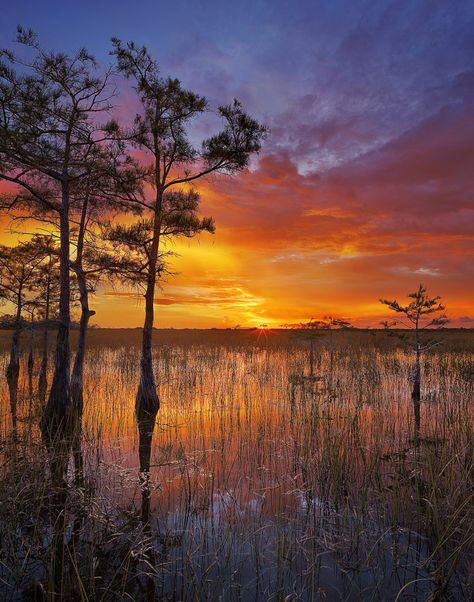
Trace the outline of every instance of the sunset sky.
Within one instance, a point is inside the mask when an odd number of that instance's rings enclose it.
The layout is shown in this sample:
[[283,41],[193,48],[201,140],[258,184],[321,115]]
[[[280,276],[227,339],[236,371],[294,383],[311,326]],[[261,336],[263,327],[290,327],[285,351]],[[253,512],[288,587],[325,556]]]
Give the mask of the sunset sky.
[[[156,296],[156,326],[210,327],[278,325],[330,314],[352,318],[358,326],[377,326],[385,312],[378,297],[403,297],[421,282],[445,300],[453,325],[474,326],[474,3],[470,0],[285,1],[279,0],[177,0],[173,2],[109,0],[72,2],[22,0],[3,5],[0,26],[0,47],[11,47],[17,24],[33,27],[45,47],[72,52],[85,45],[105,66],[109,63],[110,36],[145,44],[160,63],[162,74],[180,78],[185,86],[207,97],[212,108],[238,97],[249,112],[269,127],[270,133],[260,154],[248,172],[234,177],[215,176],[196,186],[202,194],[202,214],[215,217],[217,232],[175,246],[180,255],[172,267],[180,274],[164,283]],[[141,326],[144,307],[134,294],[104,284],[91,306],[96,310],[95,322],[102,326]],[[216,124],[210,119],[196,125],[193,136],[208,135]],[[125,112],[134,113],[133,93],[122,86]],[[10,245],[13,240],[3,219],[1,241]]]

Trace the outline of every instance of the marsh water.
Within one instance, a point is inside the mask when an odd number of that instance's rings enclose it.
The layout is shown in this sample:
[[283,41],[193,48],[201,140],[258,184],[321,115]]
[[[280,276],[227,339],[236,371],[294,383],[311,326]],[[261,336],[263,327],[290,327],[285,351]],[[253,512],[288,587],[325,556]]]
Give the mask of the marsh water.
[[[78,484],[72,460],[68,471],[66,513],[62,513],[65,546],[61,592],[64,599],[96,600],[471,600],[474,592],[473,468],[474,430],[474,352],[467,346],[450,350],[449,343],[424,361],[421,432],[414,436],[409,382],[413,360],[408,348],[373,343],[371,338],[322,338],[317,342],[314,378],[308,374],[308,350],[304,342],[266,343],[259,340],[226,346],[224,333],[222,342],[182,341],[177,345],[157,343],[154,350],[161,402],[151,446],[150,475],[139,475],[139,449],[134,404],[137,382],[138,346],[97,338],[87,354],[82,447],[85,477]],[[51,558],[52,528],[48,459],[37,426],[40,409],[23,360],[19,396],[19,433],[13,440],[7,386],[1,386],[1,519],[0,598],[6,600],[39,599],[45,592]],[[7,350],[0,357],[0,372],[5,372]]]

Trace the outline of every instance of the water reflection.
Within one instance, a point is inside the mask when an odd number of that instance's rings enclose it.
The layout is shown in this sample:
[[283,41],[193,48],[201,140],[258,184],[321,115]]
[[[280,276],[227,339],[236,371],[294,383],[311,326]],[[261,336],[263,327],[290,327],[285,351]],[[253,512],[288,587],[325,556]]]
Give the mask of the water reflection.
[[143,409],[137,410],[136,414],[139,436],[139,465],[140,467],[139,478],[141,493],[141,518],[143,533],[143,556],[142,561],[146,565],[144,570],[146,598],[149,602],[155,600],[155,586],[156,560],[154,536],[152,530],[150,511],[151,503],[150,463],[153,435],[155,427],[157,411],[147,411]]
[[6,378],[8,386],[10,403],[10,409],[12,420],[12,434],[15,439],[17,435],[17,409],[18,393],[20,364],[20,329],[18,326],[13,333],[12,337],[9,361],[6,371]]
[[[88,490],[61,454],[56,460],[50,455],[51,473],[58,483],[54,513],[57,527],[52,546],[62,551],[67,567],[52,563],[69,576],[74,558],[86,587],[100,583],[101,599],[113,599],[111,592],[134,599],[219,600],[275,599],[392,600],[404,588],[399,599],[425,599],[432,596],[469,600],[469,569],[472,558],[472,507],[469,501],[473,435],[472,383],[465,366],[474,366],[473,354],[439,356],[439,364],[432,364],[429,379],[443,403],[421,400],[419,436],[413,440],[413,402],[405,381],[411,358],[401,353],[331,351],[314,359],[313,379],[307,379],[307,358],[302,351],[192,347],[160,350],[157,355],[162,407],[158,414],[133,415],[137,357],[135,349],[92,349],[85,373],[82,462]],[[67,500],[60,499],[61,477],[66,484]],[[19,400],[19,415],[27,410]],[[116,577],[125,566],[126,578]],[[3,434],[12,426],[4,421]]]
[[46,396],[48,385],[47,375],[48,373],[48,362],[49,358],[48,354],[49,338],[49,329],[46,321],[43,329],[41,354],[40,363],[40,367],[38,377],[38,399],[40,407],[44,407],[46,400]]

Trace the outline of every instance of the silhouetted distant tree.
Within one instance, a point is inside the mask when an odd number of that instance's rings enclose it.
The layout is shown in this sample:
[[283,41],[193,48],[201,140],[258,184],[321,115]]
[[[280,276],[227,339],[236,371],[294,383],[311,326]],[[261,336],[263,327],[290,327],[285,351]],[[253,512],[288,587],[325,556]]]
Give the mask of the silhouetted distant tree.
[[322,336],[321,330],[325,326],[325,322],[322,320],[316,320],[312,318],[308,321],[294,326],[297,328],[297,337],[302,340],[309,342],[309,375],[310,379],[314,379],[314,350],[316,339]]
[[322,321],[323,324],[322,329],[333,331],[334,330],[342,330],[354,328],[353,327],[349,319],[339,318],[328,315],[324,317]]
[[38,266],[43,262],[44,258],[40,247],[36,239],[24,243],[20,243],[16,247],[0,246],[0,298],[13,306],[15,310],[15,316],[9,361],[6,374],[9,389],[13,431],[16,435],[17,427],[17,403],[20,357],[20,335],[24,322],[23,313],[28,302],[28,295],[31,291]]
[[285,324],[284,327],[289,327],[295,330],[296,337],[301,340],[309,342],[310,353],[309,354],[309,378],[314,380],[314,353],[316,340],[324,335],[328,331],[353,328],[349,320],[326,315],[323,319],[316,319],[312,318],[306,322],[294,324]]
[[151,235],[146,272],[145,310],[140,367],[140,377],[136,400],[137,417],[142,412],[156,414],[159,404],[152,364],[152,334],[154,318],[154,299],[164,217],[165,195],[174,187],[180,187],[214,172],[233,174],[246,168],[252,154],[259,151],[266,129],[244,112],[239,102],[219,108],[219,113],[224,122],[224,129],[216,135],[203,141],[200,149],[194,148],[186,134],[192,119],[206,112],[208,105],[205,98],[183,88],[177,79],[165,79],[160,76],[158,64],[151,58],[146,48],[137,46],[132,42],[125,44],[114,38],[112,42],[118,68],[126,77],[134,80],[137,94],[141,103],[141,113],[136,115],[132,140],[150,159],[145,171],[146,179],[154,193],[139,201],[141,206],[151,217]]
[[407,295],[412,301],[405,305],[400,304],[397,300],[380,299],[380,302],[396,313],[401,314],[404,318],[391,322],[382,322],[385,328],[401,325],[404,328],[412,330],[415,355],[415,364],[413,374],[412,400],[414,405],[415,423],[415,432],[417,436],[420,428],[420,407],[421,373],[420,364],[421,354],[436,346],[439,342],[432,340],[423,341],[422,336],[425,331],[431,328],[444,326],[448,321],[445,311],[445,307],[441,302],[441,296],[430,297],[425,287],[420,283],[418,290]]

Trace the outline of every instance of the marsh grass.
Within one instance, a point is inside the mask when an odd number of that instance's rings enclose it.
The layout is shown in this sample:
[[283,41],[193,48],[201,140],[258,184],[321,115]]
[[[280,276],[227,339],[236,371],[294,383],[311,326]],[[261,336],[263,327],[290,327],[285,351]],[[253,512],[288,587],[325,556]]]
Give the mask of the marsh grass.
[[[195,340],[175,346],[156,345],[155,356],[162,406],[157,419],[148,481],[139,480],[138,445],[133,406],[137,376],[137,348],[103,340],[91,348],[87,357],[83,448],[86,482],[77,485],[71,464],[67,483],[66,510],[57,507],[37,426],[40,409],[37,400],[29,401],[27,375],[20,378],[19,436],[12,440],[6,388],[2,388],[0,521],[1,527],[0,590],[5,600],[53,598],[54,587],[57,599],[97,600],[405,600],[471,600],[473,595],[474,545],[474,434],[474,354],[468,344],[457,342],[430,356],[424,366],[421,435],[414,439],[409,380],[413,358],[390,339],[353,333],[318,342],[314,379],[308,377],[308,349],[287,339],[255,344],[251,340],[203,344]],[[60,593],[50,582],[54,532],[62,520]],[[142,518],[150,500],[148,521]]]

